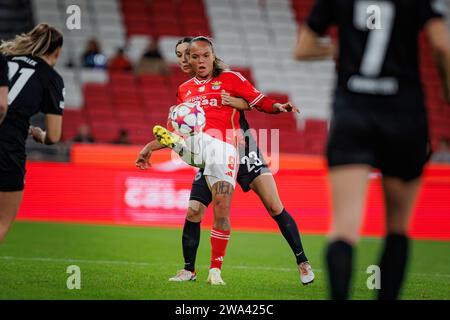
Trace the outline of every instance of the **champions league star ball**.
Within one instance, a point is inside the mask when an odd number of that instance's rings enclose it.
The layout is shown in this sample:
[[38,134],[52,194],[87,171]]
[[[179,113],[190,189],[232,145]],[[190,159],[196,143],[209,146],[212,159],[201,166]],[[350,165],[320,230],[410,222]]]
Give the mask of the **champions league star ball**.
[[193,103],[186,102],[178,105],[173,109],[170,116],[171,118],[171,123],[175,131],[183,135],[190,135],[201,132],[205,126],[206,120],[205,113],[202,107],[198,106]]

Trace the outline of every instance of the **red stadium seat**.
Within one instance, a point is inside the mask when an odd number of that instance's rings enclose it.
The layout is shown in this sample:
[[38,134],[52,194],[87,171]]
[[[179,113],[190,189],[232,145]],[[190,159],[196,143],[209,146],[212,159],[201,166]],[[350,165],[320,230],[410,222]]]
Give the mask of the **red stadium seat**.
[[169,82],[169,80],[167,76],[155,74],[145,74],[138,76],[137,81],[141,86],[148,87],[166,87]]
[[64,123],[69,123],[67,122],[74,123],[82,123],[84,120],[85,122],[85,115],[82,109],[79,110],[65,109],[64,114]]
[[165,35],[174,36],[182,36],[184,32],[182,32],[178,24],[158,24],[160,25],[155,25],[154,35],[157,36]]
[[109,77],[110,80],[110,84],[119,85],[123,85],[125,86],[134,84],[135,78],[134,74],[130,72],[124,72],[118,71],[116,72],[110,72]]

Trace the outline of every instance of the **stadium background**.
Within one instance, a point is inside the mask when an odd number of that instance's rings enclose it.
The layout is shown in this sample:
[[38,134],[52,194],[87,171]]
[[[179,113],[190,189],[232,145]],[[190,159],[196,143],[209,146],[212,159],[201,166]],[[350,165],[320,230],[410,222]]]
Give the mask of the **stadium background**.
[[[324,162],[322,156],[328,128],[334,73],[334,61],[298,62],[292,58],[297,28],[304,20],[312,4],[313,0],[154,0],[150,1],[140,0],[56,0],[12,1],[2,0],[0,33],[2,40],[29,29],[37,22],[48,22],[64,32],[65,42],[62,56],[56,68],[66,82],[66,102],[63,129],[63,143],[52,148],[42,147],[29,139],[27,143],[29,158],[25,197],[18,220],[31,220],[172,226],[182,226],[191,182],[195,172],[190,168],[172,160],[168,151],[156,152],[153,157],[155,165],[147,172],[141,172],[134,168],[134,161],[140,148],[152,138],[151,129],[155,123],[165,123],[168,107],[174,103],[177,86],[187,78],[175,64],[174,45],[181,36],[209,35],[215,40],[217,54],[234,69],[242,73],[262,91],[280,100],[290,100],[302,109],[300,115],[273,116],[253,111],[246,116],[254,129],[280,129],[280,169],[276,177],[282,199],[300,225],[302,231],[308,233],[325,233],[330,219],[330,209]],[[422,191],[412,226],[412,236],[419,238],[450,240],[450,198],[450,166],[433,164],[428,166]],[[104,54],[110,58],[119,47],[124,47],[132,62],[136,62],[150,41],[156,41],[163,56],[170,66],[168,75],[135,75],[131,72],[110,72],[104,69],[82,68],[81,57],[87,41],[96,38]],[[433,148],[437,147],[439,138],[450,138],[450,106],[445,103],[441,93],[441,84],[425,37],[420,36],[421,70],[424,81]],[[239,187],[233,202],[232,222],[235,229],[277,230],[271,219],[259,219],[267,213],[253,193],[243,194]],[[371,180],[369,198],[363,232],[369,235],[379,235],[383,233],[382,200],[378,174],[374,173]],[[71,143],[77,129],[83,123],[90,125],[97,143],[91,145]],[[81,8],[81,30],[67,30],[68,6],[74,4]],[[128,129],[132,146],[109,146],[120,128]],[[203,225],[209,226],[212,218],[209,212]],[[42,114],[33,119],[34,124],[42,122]],[[329,35],[335,39],[337,35],[333,29]]]

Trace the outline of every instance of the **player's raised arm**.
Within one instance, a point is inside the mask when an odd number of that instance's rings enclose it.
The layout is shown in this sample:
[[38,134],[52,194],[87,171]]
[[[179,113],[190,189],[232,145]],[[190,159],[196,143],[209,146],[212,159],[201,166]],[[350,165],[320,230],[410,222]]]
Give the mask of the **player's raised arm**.
[[295,59],[300,60],[316,60],[329,58],[333,56],[335,49],[333,44],[330,40],[325,38],[321,38],[309,28],[307,24],[304,24],[299,30],[297,43],[294,54]]
[[444,92],[444,96],[447,102],[450,103],[450,36],[444,19],[440,18],[434,18],[427,23],[425,27],[426,33],[433,51],[438,69],[442,80]]
[[[233,85],[232,94],[243,99],[248,104],[248,108],[243,110],[252,110],[250,109],[255,108],[259,111],[272,114],[277,114],[281,112],[298,112],[298,108],[295,107],[289,102],[282,104],[275,101],[266,96],[260,92],[246,79],[242,75],[238,73],[229,71],[230,76],[232,80]],[[223,100],[223,94],[222,97]]]
[[314,5],[306,23],[301,26],[299,30],[297,44],[294,50],[294,55],[295,59],[300,60],[325,59],[334,55],[335,47],[328,39],[322,38],[325,34],[329,26],[335,22],[335,10],[333,1],[323,0],[317,0]]
[[300,113],[300,112],[299,108],[298,108],[292,104],[293,103],[289,101],[285,103],[274,103],[273,106],[274,109],[278,110],[278,113],[293,112]]
[[161,144],[156,140],[154,140],[145,145],[144,147],[139,153],[135,163],[136,167],[140,168],[141,170],[145,170],[149,168],[151,166],[150,159],[152,152],[158,150],[162,149],[166,147]]

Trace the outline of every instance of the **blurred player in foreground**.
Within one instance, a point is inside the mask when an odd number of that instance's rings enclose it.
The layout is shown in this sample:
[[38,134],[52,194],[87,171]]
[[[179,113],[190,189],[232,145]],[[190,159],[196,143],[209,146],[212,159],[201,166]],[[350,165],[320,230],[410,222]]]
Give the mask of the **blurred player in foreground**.
[[[9,88],[8,103],[9,107],[4,121],[0,125],[0,242],[4,239],[19,209],[23,196],[26,158],[25,149],[25,142],[29,133],[36,142],[48,145],[57,143],[61,138],[62,117],[64,105],[64,85],[63,80],[53,67],[59,58],[63,42],[63,35],[54,28],[46,24],[39,24],[29,33],[18,35],[13,40],[4,42],[0,45],[0,53],[6,56],[9,69]],[[47,132],[40,129],[42,128],[30,126],[30,117],[39,112],[46,113]]]
[[397,299],[403,282],[408,258],[408,228],[427,155],[428,128],[423,94],[420,81],[418,58],[418,33],[424,28],[440,64],[446,71],[447,81],[450,70],[450,48],[449,37],[442,14],[442,3],[438,1],[417,0],[397,1],[317,0],[306,23],[300,30],[299,39],[295,53],[298,59],[311,59],[329,56],[333,51],[332,45],[319,41],[330,25],[336,24],[339,29],[338,81],[335,96],[327,152],[334,216],[326,258],[332,299],[348,299],[353,263],[353,249],[358,240],[369,175],[372,167],[378,168],[382,174],[386,213],[386,236],[379,266],[381,270],[381,288],[378,292],[378,299]]
[[2,55],[0,53],[0,126],[3,121],[6,115],[8,107],[7,98],[8,100],[8,87],[9,83],[8,76],[8,66],[6,58]]
[[[310,283],[314,280],[314,275],[303,248],[296,222],[284,208],[279,197],[275,181],[253,137],[249,136],[240,145],[239,153],[241,160],[237,177],[237,181],[244,192],[248,192],[250,189],[257,193],[269,213],[277,223],[283,235],[293,251],[296,259],[301,281],[304,285]],[[200,239],[200,224],[207,208],[211,202],[212,195],[204,176],[201,168],[193,183],[190,197],[188,210],[183,230],[182,243],[185,266],[169,281],[187,281],[196,279],[195,261]],[[240,98],[234,97],[222,90],[222,103],[240,110],[240,126],[245,131],[249,129],[249,125],[245,118],[243,110],[249,109],[248,102]],[[175,51],[180,69],[187,74],[192,74],[192,68],[188,62],[187,49],[192,38],[187,37],[182,39],[176,44]],[[136,162],[137,166],[143,169],[147,169],[152,150],[156,150],[161,145],[156,141],[152,141],[143,148]]]

